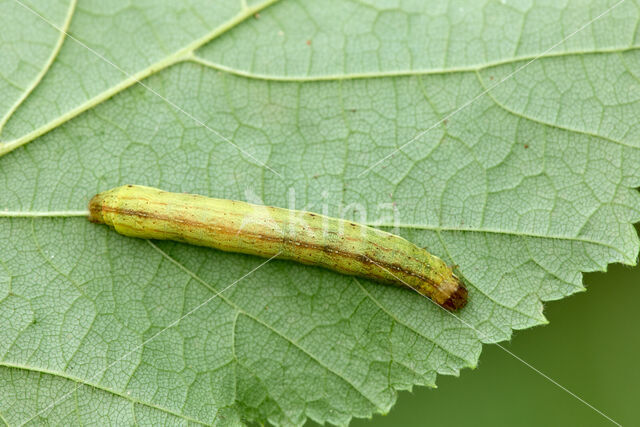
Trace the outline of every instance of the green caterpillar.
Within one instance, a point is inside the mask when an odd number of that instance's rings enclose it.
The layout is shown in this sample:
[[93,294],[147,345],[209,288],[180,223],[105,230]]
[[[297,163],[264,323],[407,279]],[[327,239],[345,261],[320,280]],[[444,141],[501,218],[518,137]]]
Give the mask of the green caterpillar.
[[270,258],[274,256],[306,264],[320,266],[345,274],[367,278],[377,281],[411,288],[449,310],[455,310],[466,306],[468,291],[444,261],[401,237],[373,228],[342,219],[332,218],[309,212],[257,205],[239,201],[211,198],[198,195],[166,192],[155,188],[127,184],[98,194],[89,203],[89,221],[110,225],[119,233],[127,236],[152,239],[166,239],[233,252],[237,252]]

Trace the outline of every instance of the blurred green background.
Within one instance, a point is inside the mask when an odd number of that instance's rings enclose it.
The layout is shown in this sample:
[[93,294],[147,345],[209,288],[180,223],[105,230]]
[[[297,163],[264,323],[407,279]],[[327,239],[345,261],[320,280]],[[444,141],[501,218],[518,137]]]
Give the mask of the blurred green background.
[[[531,329],[515,332],[510,342],[500,344],[622,425],[640,425],[640,268],[611,264],[607,273],[590,273],[583,276],[587,291],[562,300],[545,303],[545,313],[551,324]],[[464,369],[459,377],[439,376],[437,389],[415,388],[413,392],[401,392],[398,401],[389,414],[376,416],[370,420],[354,420],[351,425],[359,427],[447,425],[451,426],[514,426],[564,425],[587,426],[614,425],[605,418],[508,354],[495,345],[486,345],[475,370]]]

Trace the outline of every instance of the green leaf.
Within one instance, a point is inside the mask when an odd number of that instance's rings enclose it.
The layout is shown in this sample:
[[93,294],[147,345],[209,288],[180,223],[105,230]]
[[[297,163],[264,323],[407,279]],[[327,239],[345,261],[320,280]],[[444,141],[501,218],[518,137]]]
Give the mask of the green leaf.
[[[339,424],[391,409],[399,390],[435,383],[437,374],[458,375],[460,368],[476,366],[482,344],[508,340],[513,331],[545,323],[542,301],[556,300],[582,290],[582,272],[606,269],[609,262],[636,263],[640,241],[631,224],[640,220],[640,110],[638,5],[599,0],[556,3],[452,1],[446,2],[343,1],[132,2],[1,0],[0,5],[0,283],[0,417],[7,424],[35,423],[90,424],[107,418],[118,424],[234,424],[251,421],[301,425],[307,418]],[[456,265],[470,289],[469,305],[454,316],[412,292],[284,261],[271,261],[168,242],[152,242],[124,237],[83,218],[90,196],[125,182],[244,200],[353,218],[398,232]]]

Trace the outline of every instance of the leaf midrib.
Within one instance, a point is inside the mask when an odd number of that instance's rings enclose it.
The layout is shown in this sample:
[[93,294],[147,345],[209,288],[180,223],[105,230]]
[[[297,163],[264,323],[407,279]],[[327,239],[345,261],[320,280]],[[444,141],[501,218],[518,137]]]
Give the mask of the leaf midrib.
[[[438,226],[425,224],[405,223],[386,223],[373,222],[364,224],[372,227],[383,228],[391,228],[412,229],[438,232],[460,232],[477,233],[509,235],[519,237],[577,242],[591,244],[604,247],[613,250],[623,257],[625,265],[635,265],[635,260],[627,257],[624,252],[608,243],[582,237],[578,237],[562,235],[543,234],[519,231],[515,230],[503,230],[488,228],[458,227],[448,226]],[[46,211],[4,211],[0,210],[0,218],[20,219],[51,218],[67,218],[86,217],[89,211],[74,210]]]

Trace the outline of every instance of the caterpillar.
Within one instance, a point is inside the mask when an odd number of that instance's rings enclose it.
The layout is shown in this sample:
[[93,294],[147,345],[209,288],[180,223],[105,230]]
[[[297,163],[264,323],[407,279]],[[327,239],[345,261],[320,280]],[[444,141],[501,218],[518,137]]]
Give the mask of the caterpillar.
[[371,279],[378,282],[411,288],[448,310],[456,310],[466,306],[468,290],[443,260],[397,235],[342,219],[332,218],[315,213],[253,204],[232,200],[211,198],[199,195],[167,192],[159,189],[136,185],[126,185],[96,194],[89,202],[89,220],[95,223],[106,224],[125,236],[152,239],[170,240],[263,257],[274,257],[322,267],[341,273]]

